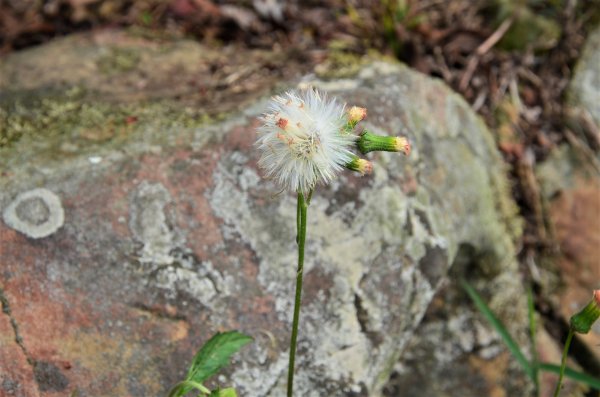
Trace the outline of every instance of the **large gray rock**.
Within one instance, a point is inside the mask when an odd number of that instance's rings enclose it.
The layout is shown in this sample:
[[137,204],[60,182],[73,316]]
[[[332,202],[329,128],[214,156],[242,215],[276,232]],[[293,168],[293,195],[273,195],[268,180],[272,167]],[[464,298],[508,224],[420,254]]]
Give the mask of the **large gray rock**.
[[[295,85],[275,78],[260,87],[236,93],[218,84],[198,99],[196,89],[185,90],[213,52],[191,42],[151,42],[117,32],[63,39],[8,58],[0,64],[0,73],[11,78],[0,82],[7,145],[0,150],[0,209],[21,208],[0,224],[0,295],[6,316],[0,316],[0,347],[0,387],[20,395],[41,396],[78,390],[80,396],[115,395],[147,396],[164,394],[183,375],[194,350],[217,330],[238,329],[255,337],[255,342],[238,356],[232,368],[217,379],[223,385],[234,384],[243,396],[282,396],[284,392],[296,257],[294,196],[278,193],[273,183],[261,179],[253,144],[259,115],[267,101],[262,92],[278,80],[284,89]],[[300,396],[378,396],[403,351],[419,329],[419,323],[458,254],[473,264],[476,285],[486,287],[491,305],[503,319],[511,319],[511,331],[523,330],[524,308],[512,242],[519,228],[501,160],[489,131],[460,97],[441,84],[398,64],[375,62],[364,66],[355,78],[325,81],[307,77],[302,80],[344,100],[370,109],[366,127],[376,132],[409,135],[415,149],[409,158],[387,153],[374,154],[374,175],[362,178],[347,174],[315,192],[309,212],[304,298],[301,319],[296,390]],[[43,188],[57,198],[65,219],[48,235],[35,234],[37,219],[15,201]],[[224,81],[235,82],[249,59],[258,71],[259,59],[277,57],[251,52],[231,57]],[[482,323],[460,335],[467,341],[435,341],[442,346],[470,351],[477,346],[468,339],[487,325]],[[146,85],[169,86],[168,71],[179,94],[165,99]],[[502,353],[503,347],[487,328],[486,344],[495,343],[483,356],[484,360]],[[168,70],[148,66],[154,56],[164,57]],[[135,60],[117,61],[135,48]],[[58,56],[60,69],[45,60]],[[209,99],[228,98],[214,105]]]

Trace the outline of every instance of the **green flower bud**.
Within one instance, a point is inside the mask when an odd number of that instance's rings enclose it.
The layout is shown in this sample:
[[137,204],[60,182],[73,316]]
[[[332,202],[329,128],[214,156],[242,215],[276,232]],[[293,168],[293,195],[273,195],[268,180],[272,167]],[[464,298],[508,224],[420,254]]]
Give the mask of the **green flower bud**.
[[593,294],[593,299],[579,312],[571,317],[570,322],[571,328],[576,332],[583,334],[587,334],[590,330],[595,321],[597,321],[600,316],[600,290],[595,290]]
[[357,141],[357,148],[364,154],[374,151],[402,152],[406,155],[410,155],[411,148],[410,143],[406,137],[399,137],[381,136],[373,134],[365,130]]

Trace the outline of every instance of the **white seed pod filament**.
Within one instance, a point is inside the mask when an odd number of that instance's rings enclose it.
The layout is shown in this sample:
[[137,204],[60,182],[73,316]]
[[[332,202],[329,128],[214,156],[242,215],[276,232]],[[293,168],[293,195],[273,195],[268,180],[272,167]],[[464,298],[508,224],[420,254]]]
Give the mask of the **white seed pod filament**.
[[353,157],[351,150],[355,143],[356,137],[346,132],[344,128],[348,121],[344,106],[338,103],[335,99],[329,100],[314,89],[288,93],[273,98],[267,112],[262,117],[263,125],[258,129],[259,137],[256,143],[262,154],[258,164],[265,172],[267,177],[272,177],[281,187],[307,194],[318,182],[328,184],[335,176]]

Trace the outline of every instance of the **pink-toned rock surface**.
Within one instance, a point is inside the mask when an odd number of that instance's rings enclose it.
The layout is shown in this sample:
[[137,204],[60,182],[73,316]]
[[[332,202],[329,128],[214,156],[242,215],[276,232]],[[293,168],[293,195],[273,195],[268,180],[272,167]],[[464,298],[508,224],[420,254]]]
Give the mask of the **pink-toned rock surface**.
[[[537,169],[544,195],[547,202],[547,218],[556,246],[555,252],[550,259],[551,266],[549,274],[557,273],[555,277],[542,277],[545,294],[550,297],[556,313],[565,326],[562,333],[565,338],[570,318],[590,302],[593,290],[600,288],[600,175],[594,163],[582,151],[564,145],[555,149],[551,156]],[[570,352],[573,366],[579,364],[582,369],[593,375],[600,371],[600,322],[596,322],[587,335],[576,334]],[[538,342],[538,350],[544,360],[559,363],[564,340],[558,342],[558,346]],[[549,385],[557,380],[553,374],[546,374],[545,395],[549,395]],[[572,395],[583,395],[584,391],[579,390]]]
[[[268,296],[256,295],[256,265],[248,248],[240,245],[234,251],[214,249],[222,242],[216,233],[191,233],[192,229],[217,232],[220,221],[212,212],[205,196],[212,184],[211,177],[220,149],[198,151],[178,150],[157,155],[147,154],[126,163],[117,163],[74,181],[73,191],[59,191],[67,217],[65,225],[50,237],[34,241],[0,223],[3,296],[10,306],[10,317],[18,326],[18,334],[29,357],[35,362],[32,369],[23,358],[23,352],[16,343],[3,343],[2,347],[19,365],[8,365],[4,377],[34,390],[31,380],[34,375],[41,393],[48,396],[63,395],[79,388],[81,395],[97,396],[158,395],[165,390],[164,377],[175,383],[180,373],[174,371],[170,361],[179,354],[187,357],[209,333],[219,330],[199,306],[186,303],[193,299],[210,299],[218,291],[221,271],[243,274],[246,287],[236,292],[241,304],[224,304],[215,315],[229,328],[239,328],[251,334],[259,334],[261,323],[244,316],[256,306],[264,324],[273,324],[275,311]],[[195,278],[180,282],[197,283],[171,296],[147,285],[163,275],[161,265],[173,271],[194,272]],[[175,230],[191,237],[186,247],[176,247],[175,236],[164,238]],[[3,316],[3,342],[10,342],[15,334]],[[246,134],[246,141],[236,140],[238,147],[248,149],[253,143],[253,134]],[[170,218],[167,213],[177,207],[179,219]],[[206,261],[219,261],[218,272]],[[154,232],[156,240],[144,243],[144,239]],[[159,260],[150,265],[146,262],[151,254]],[[142,249],[127,247],[132,244],[144,245]],[[204,297],[191,293],[206,293]]]
[[[34,375],[32,367],[27,363],[27,358],[21,346],[15,340],[14,326],[9,316],[2,316],[0,319],[0,357],[3,357],[0,361],[0,395],[5,396],[28,396],[35,397],[39,396],[37,385],[34,381]],[[3,308],[6,313],[9,309],[3,300]]]
[[[201,67],[193,63],[218,55],[194,43],[144,42],[106,33],[63,39],[1,61],[0,68],[15,78],[0,83],[2,111],[7,119],[9,145],[0,149],[0,241],[2,308],[0,351],[13,364],[0,363],[0,394],[27,396],[160,396],[185,375],[188,363],[198,347],[216,331],[238,329],[256,339],[237,356],[232,366],[214,381],[222,385],[235,385],[241,396],[278,397],[284,394],[295,265],[295,202],[292,194],[278,194],[273,182],[261,180],[253,147],[259,115],[266,104],[263,87],[240,92],[226,86],[210,86],[208,96],[184,89]],[[370,109],[365,126],[378,133],[398,133],[404,129],[414,144],[410,158],[384,152],[369,157],[375,162],[373,176],[362,178],[346,173],[328,187],[319,187],[310,206],[296,390],[302,396],[371,396],[380,392],[457,256],[477,258],[469,269],[457,268],[478,287],[485,286],[491,305],[519,337],[525,329],[524,297],[518,280],[513,241],[518,228],[503,169],[491,135],[466,103],[446,87],[397,64],[377,63],[365,66],[355,79],[310,82],[326,92]],[[447,362],[463,353],[479,356],[471,359],[515,367],[498,338],[480,324],[486,344],[493,347],[480,357],[472,335],[443,345]],[[248,52],[222,62],[231,82],[246,63],[258,64],[256,52]],[[166,57],[179,97],[161,98],[169,84],[162,67],[151,68],[152,57]],[[453,316],[453,329],[439,328],[452,335],[473,321],[473,308]],[[62,72],[43,73],[46,59],[56,52]],[[160,73],[152,85],[145,85],[153,72]],[[488,382],[496,382],[496,375],[484,374]],[[473,393],[490,389],[485,383]],[[133,59],[123,53],[136,50]]]

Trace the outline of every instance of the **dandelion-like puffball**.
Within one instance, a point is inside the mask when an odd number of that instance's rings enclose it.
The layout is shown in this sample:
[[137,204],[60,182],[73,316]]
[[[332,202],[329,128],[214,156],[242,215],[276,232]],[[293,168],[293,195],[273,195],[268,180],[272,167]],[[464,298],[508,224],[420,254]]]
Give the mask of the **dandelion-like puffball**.
[[257,142],[258,148],[263,152],[258,164],[265,172],[267,177],[273,177],[281,187],[307,194],[319,182],[326,184],[353,159],[354,155],[350,150],[355,144],[357,137],[345,130],[348,121],[344,105],[339,104],[335,99],[329,100],[314,89],[304,91],[290,92],[273,98],[268,110],[262,117],[263,124],[258,130],[260,135]]

